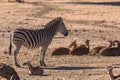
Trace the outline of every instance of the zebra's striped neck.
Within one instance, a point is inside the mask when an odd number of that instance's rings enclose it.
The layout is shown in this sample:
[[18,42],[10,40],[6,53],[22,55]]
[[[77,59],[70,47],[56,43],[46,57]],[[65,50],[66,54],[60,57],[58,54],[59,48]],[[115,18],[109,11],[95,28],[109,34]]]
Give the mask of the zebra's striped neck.
[[45,29],[49,30],[52,34],[54,36],[57,32],[60,26],[59,27],[60,23],[61,20],[57,19],[56,19],[54,20],[53,20],[47,24],[45,25],[44,29]]
[[53,28],[44,28],[48,30],[49,33],[50,31],[49,35],[50,34],[53,36],[57,33],[58,29],[57,27]]

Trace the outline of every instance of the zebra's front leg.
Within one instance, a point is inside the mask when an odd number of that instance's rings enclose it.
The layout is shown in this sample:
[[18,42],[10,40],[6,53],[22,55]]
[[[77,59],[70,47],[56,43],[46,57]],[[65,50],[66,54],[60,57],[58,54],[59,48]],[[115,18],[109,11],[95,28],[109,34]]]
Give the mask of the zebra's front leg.
[[42,66],[46,66],[45,62],[44,61],[46,51],[48,47],[49,46],[44,46],[46,47],[41,47],[41,51],[40,64]]
[[17,61],[17,53],[18,53],[20,48],[16,48],[14,51],[14,63],[17,67],[21,67],[20,66]]

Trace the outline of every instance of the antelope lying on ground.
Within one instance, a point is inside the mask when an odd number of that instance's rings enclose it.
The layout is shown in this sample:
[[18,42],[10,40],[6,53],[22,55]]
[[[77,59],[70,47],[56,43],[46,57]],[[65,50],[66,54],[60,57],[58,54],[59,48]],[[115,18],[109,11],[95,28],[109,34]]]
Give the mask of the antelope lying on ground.
[[33,67],[29,61],[28,61],[24,63],[23,62],[23,66],[28,66],[30,76],[31,75],[43,75],[43,71],[44,72],[42,68],[39,66]]
[[68,48],[63,47],[57,48],[56,48],[52,51],[52,55],[67,55],[71,54],[71,51],[75,48],[77,47],[76,40],[72,42],[68,47]]
[[108,73],[109,77],[110,80],[120,80],[120,75],[118,75],[114,76],[112,71],[113,69],[113,67],[111,66],[109,66],[106,68]]
[[0,76],[4,77],[8,80],[20,80],[20,79],[17,73],[14,69],[15,68],[13,68],[10,66],[3,63],[0,63]]
[[99,55],[101,49],[106,48],[112,47],[113,43],[113,41],[111,40],[109,41],[108,39],[109,44],[110,43],[108,47],[104,46],[101,46],[95,47],[90,51],[91,55],[97,55],[98,54]]
[[116,43],[117,47],[113,47],[103,48],[100,52],[101,55],[106,56],[119,56],[120,54],[120,42],[116,40],[114,42],[113,40],[113,45],[115,45]]
[[71,51],[71,54],[74,55],[81,55],[88,54],[90,49],[90,48],[89,44],[90,40],[87,40],[85,41],[86,45],[82,45],[78,46]]

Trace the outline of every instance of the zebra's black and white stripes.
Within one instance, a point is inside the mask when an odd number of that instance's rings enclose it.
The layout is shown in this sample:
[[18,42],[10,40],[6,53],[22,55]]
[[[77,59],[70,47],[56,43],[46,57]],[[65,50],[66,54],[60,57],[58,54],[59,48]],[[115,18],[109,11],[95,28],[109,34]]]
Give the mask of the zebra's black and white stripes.
[[11,49],[13,44],[15,48],[14,49],[14,55],[15,65],[19,67],[19,65],[17,61],[17,57],[16,59],[17,54],[19,51],[22,45],[28,48],[36,48],[41,47],[41,53],[40,62],[41,66],[45,66],[44,59],[46,51],[50,43],[51,43],[54,36],[57,32],[59,32],[65,35],[66,37],[68,34],[68,32],[63,22],[63,19],[60,17],[54,19],[53,20],[46,24],[44,28],[42,29],[36,30],[20,29],[16,29],[12,34],[11,32],[10,39],[9,54],[11,54]]

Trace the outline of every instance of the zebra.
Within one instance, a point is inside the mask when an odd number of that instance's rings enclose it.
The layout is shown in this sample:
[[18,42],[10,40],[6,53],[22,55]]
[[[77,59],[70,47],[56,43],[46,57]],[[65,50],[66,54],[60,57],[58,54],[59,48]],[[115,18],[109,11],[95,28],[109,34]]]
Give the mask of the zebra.
[[33,30],[22,28],[17,29],[13,31],[10,35],[10,40],[9,51],[9,55],[11,55],[11,50],[13,45],[14,47],[14,63],[17,67],[21,67],[20,66],[18,63],[17,59],[17,55],[19,51],[22,46],[22,45],[27,48],[30,49],[38,48],[41,47],[40,60],[40,65],[42,66],[46,66],[45,62],[44,61],[46,51],[48,47],[51,43],[53,38],[54,38],[54,35],[58,32],[59,32],[65,36],[69,35],[68,34],[68,31],[64,23],[63,24],[63,19],[60,17],[58,17],[54,19],[47,23],[44,27],[45,28]]

